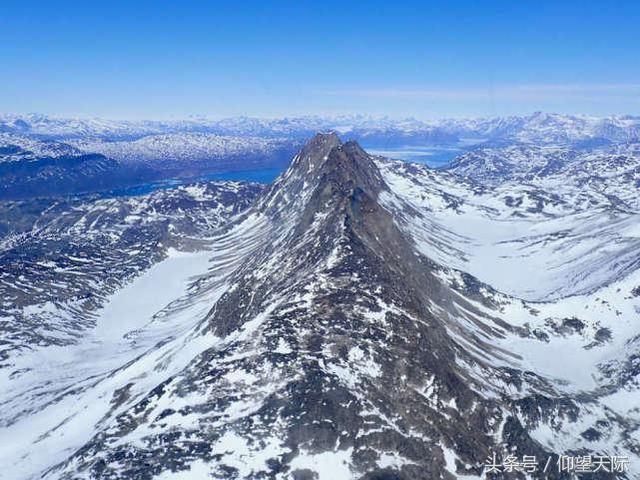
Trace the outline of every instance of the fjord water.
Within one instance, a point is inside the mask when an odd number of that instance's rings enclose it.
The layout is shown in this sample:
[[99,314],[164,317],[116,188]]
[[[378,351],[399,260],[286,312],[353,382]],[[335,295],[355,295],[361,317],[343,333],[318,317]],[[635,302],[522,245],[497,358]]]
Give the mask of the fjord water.
[[390,146],[370,145],[363,142],[363,147],[368,153],[394,159],[424,164],[433,168],[442,168],[449,164],[452,160],[466,151],[469,146],[457,145],[416,145]]
[[209,181],[243,181],[267,184],[271,183],[283,170],[283,168],[268,167],[268,168],[213,173],[196,177],[180,178],[175,178],[167,180],[149,182],[132,186],[129,186],[111,190],[103,195],[109,197],[134,196],[147,194],[158,190],[162,190],[196,182]]

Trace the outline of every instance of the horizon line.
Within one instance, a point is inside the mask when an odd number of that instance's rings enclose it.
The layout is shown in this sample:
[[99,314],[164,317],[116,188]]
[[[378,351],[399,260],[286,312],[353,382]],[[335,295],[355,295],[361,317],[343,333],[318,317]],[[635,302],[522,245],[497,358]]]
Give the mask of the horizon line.
[[514,118],[524,118],[542,114],[561,117],[568,117],[599,120],[617,118],[640,118],[640,114],[634,113],[613,113],[602,115],[575,112],[571,113],[563,113],[538,109],[532,111],[515,114],[501,115],[497,114],[477,115],[462,115],[442,116],[431,118],[420,118],[415,115],[400,116],[396,115],[380,115],[361,113],[319,113],[279,115],[243,115],[217,116],[209,114],[192,114],[185,116],[172,116],[142,117],[136,118],[124,116],[113,116],[94,114],[73,114],[67,113],[57,114],[37,112],[16,112],[0,111],[0,121],[8,117],[15,117],[17,118],[39,116],[54,120],[104,121],[137,123],[150,122],[195,122],[199,121],[220,122],[227,120],[237,120],[241,119],[263,121],[299,120],[306,119],[331,120],[350,120],[358,118],[374,121],[413,121],[427,124],[433,122],[469,120],[484,120]]

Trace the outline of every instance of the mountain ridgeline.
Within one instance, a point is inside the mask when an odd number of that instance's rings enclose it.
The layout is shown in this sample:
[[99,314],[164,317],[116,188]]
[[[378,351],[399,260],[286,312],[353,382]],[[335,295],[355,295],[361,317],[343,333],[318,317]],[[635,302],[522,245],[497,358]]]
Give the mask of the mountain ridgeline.
[[[75,416],[41,423],[39,434],[46,448],[56,437],[66,442],[58,458],[35,472],[45,478],[68,479],[88,478],[111,479],[194,478],[247,479],[343,480],[524,479],[525,473],[519,470],[487,472],[487,458],[536,457],[540,469],[526,473],[533,479],[566,479],[579,475],[555,468],[560,455],[623,455],[639,460],[635,416],[610,400],[621,391],[635,391],[633,357],[640,330],[632,322],[638,299],[629,293],[638,275],[612,271],[594,293],[570,284],[574,291],[534,300],[491,284],[481,268],[489,255],[505,260],[511,253],[499,238],[501,225],[509,223],[509,235],[521,235],[513,262],[545,241],[530,238],[529,225],[538,218],[558,224],[563,217],[589,221],[564,199],[550,200],[539,192],[540,208],[527,210],[527,202],[505,201],[499,185],[489,190],[453,174],[370,156],[354,141],[342,143],[335,133],[317,134],[295,156],[287,169],[247,207],[207,236],[205,254],[209,260],[179,296],[165,299],[164,306],[121,344],[112,367],[85,377],[87,372],[68,373],[69,387],[59,387],[49,403],[27,392],[20,399],[28,414],[15,415],[8,424],[17,430],[28,415],[43,415],[54,404],[72,400]],[[548,357],[553,352],[573,349],[590,378],[562,378]],[[603,213],[623,226],[632,219],[630,209]],[[583,478],[624,478],[624,474],[599,471]],[[493,252],[479,245],[484,231],[490,232]],[[472,221],[479,239],[466,237],[463,226]],[[582,241],[558,236],[549,228],[549,241]],[[26,468],[27,454],[16,462],[16,472]],[[563,267],[580,269],[565,254]],[[88,425],[78,435],[75,420]],[[602,363],[590,364],[592,352]]]

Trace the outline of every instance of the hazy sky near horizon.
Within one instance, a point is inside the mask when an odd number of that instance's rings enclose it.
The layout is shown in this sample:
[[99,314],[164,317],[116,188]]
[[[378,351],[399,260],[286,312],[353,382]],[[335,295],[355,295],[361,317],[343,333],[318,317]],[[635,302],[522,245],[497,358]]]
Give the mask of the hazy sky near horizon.
[[0,10],[0,111],[15,113],[33,112],[115,118],[181,118],[193,115],[220,117],[243,115],[270,117],[313,114],[362,114],[425,118],[522,114],[539,110],[600,115],[640,112],[640,57],[638,53],[640,2],[472,1],[444,2],[415,1],[393,2],[372,0],[368,2],[288,2],[146,1],[126,2],[4,1]]

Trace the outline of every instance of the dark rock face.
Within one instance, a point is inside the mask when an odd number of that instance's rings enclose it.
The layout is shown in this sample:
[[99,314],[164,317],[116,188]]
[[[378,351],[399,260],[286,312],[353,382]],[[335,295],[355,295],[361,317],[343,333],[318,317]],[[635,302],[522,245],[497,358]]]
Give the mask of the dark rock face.
[[[541,445],[530,434],[545,416],[574,422],[581,408],[573,399],[561,396],[547,379],[493,360],[514,357],[493,344],[512,327],[482,310],[472,300],[493,309],[494,303],[485,297],[490,289],[468,274],[460,276],[463,285],[453,285],[444,278],[449,271],[417,251],[414,239],[398,225],[397,214],[382,205],[381,196],[394,194],[371,157],[354,142],[342,144],[334,133],[314,137],[294,159],[290,167],[252,206],[220,231],[211,243],[219,246],[220,263],[231,265],[223,274],[212,273],[201,283],[221,290],[208,312],[188,338],[206,344],[191,360],[145,394],[130,398],[126,388],[113,396],[111,413],[103,418],[92,439],[46,474],[44,478],[149,479],[164,471],[185,471],[203,461],[215,479],[309,479],[416,480],[480,478],[489,456],[535,455],[541,463],[560,454]],[[530,475],[541,479],[572,478],[568,473],[540,470]],[[568,319],[562,326],[568,334],[583,328],[577,319]],[[498,479],[525,478],[521,472],[500,472],[488,477]],[[178,355],[175,350],[155,366],[160,369]],[[583,438],[599,439],[597,430],[586,430]],[[464,312],[464,321],[453,312]]]

